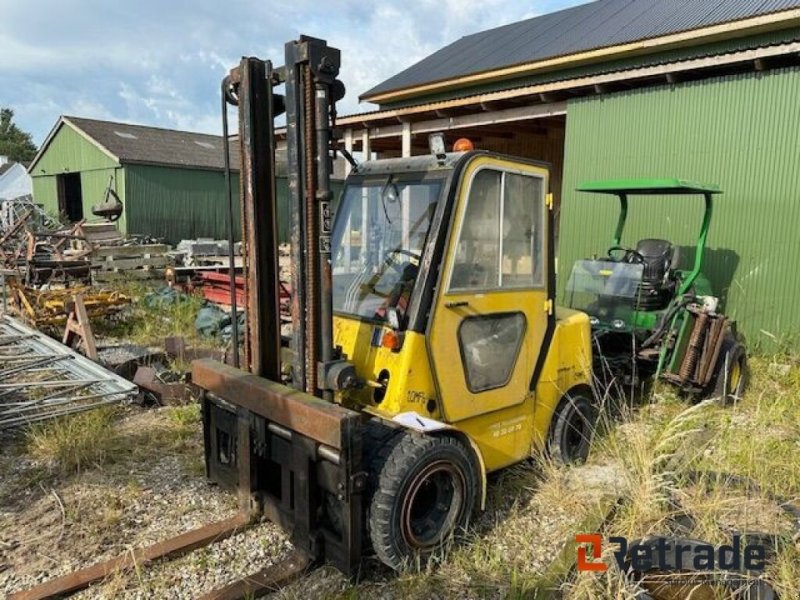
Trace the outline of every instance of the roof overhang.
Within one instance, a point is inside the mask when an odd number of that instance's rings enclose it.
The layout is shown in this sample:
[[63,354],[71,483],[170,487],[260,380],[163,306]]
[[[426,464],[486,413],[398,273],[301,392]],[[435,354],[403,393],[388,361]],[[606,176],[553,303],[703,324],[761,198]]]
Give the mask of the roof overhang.
[[403,88],[360,96],[360,100],[379,104],[404,100],[414,97],[449,91],[467,86],[486,83],[596,63],[600,63],[621,58],[671,50],[675,48],[707,44],[722,40],[754,35],[800,25],[800,9],[788,10],[681,32],[614,46],[604,47],[568,55],[559,56],[533,62],[523,63],[448,79],[440,80]]
[[566,101],[562,99],[602,93],[616,85],[621,87],[661,84],[681,79],[694,73],[717,72],[749,63],[754,66],[761,61],[800,53],[800,42],[795,41],[716,55],[706,56],[542,83],[404,107],[340,116],[336,122],[337,127],[355,130],[369,130],[370,139],[399,136],[405,123],[409,123],[413,133],[421,133],[566,114]]

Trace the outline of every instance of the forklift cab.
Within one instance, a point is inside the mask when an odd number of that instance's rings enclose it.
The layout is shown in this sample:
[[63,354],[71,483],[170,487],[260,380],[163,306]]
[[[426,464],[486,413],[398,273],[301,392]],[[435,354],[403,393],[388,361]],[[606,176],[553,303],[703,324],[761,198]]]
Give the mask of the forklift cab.
[[[535,418],[546,428],[553,410],[543,402],[536,414],[536,390],[556,325],[554,306],[554,257],[550,233],[549,168],[545,164],[479,151],[471,151],[364,162],[348,177],[336,214],[332,243],[334,344],[368,386],[342,395],[341,401],[386,419],[404,419],[398,415],[418,413],[434,428],[436,423],[456,424],[470,432],[489,471],[523,459],[546,435],[533,435]],[[500,436],[489,426],[511,418],[511,429]],[[589,360],[588,339],[581,355],[585,366]],[[573,321],[586,323],[586,316],[569,313]],[[590,378],[575,367],[576,380]]]

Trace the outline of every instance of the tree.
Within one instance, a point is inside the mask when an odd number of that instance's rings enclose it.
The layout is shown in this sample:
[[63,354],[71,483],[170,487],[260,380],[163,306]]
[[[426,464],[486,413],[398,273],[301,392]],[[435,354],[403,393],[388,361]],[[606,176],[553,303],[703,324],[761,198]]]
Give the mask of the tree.
[[13,121],[14,112],[11,108],[0,108],[0,155],[8,156],[11,161],[24,163],[28,163],[33,160],[37,152],[37,147],[33,142],[31,134],[20,129]]

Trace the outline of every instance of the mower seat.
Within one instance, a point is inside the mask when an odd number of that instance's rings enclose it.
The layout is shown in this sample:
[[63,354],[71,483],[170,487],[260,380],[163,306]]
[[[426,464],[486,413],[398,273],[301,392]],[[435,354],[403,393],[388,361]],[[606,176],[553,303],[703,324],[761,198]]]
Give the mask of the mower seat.
[[659,310],[665,308],[670,302],[674,286],[674,281],[670,274],[677,264],[677,251],[669,241],[660,239],[644,239],[637,242],[636,250],[642,257],[643,268],[642,281],[639,287],[637,306],[638,310]]
[[662,281],[672,267],[675,250],[673,246],[669,241],[660,239],[644,239],[637,242],[636,251],[644,258],[643,263],[644,267],[643,276],[643,281],[653,282]]

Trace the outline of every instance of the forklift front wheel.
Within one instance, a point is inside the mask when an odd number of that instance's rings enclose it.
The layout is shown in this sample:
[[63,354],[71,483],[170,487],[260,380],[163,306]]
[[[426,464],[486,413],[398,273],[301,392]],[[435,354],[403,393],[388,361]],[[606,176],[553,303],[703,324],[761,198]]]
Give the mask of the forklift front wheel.
[[476,503],[479,484],[477,469],[467,449],[456,438],[445,436],[427,436],[402,431],[389,444],[379,448],[373,456],[370,475],[373,479],[373,493],[368,506],[368,529],[373,548],[381,562],[395,569],[415,564],[417,560],[426,561],[435,553],[443,548],[466,527]]
[[547,447],[549,456],[556,464],[567,464],[585,461],[588,455],[595,424],[595,409],[589,393],[578,390],[566,394],[557,407],[552,419]]

